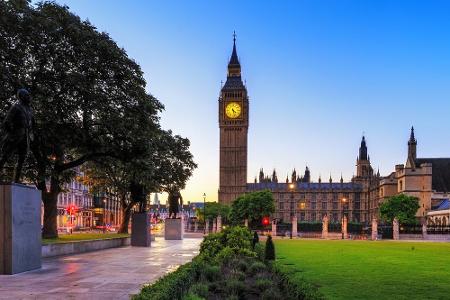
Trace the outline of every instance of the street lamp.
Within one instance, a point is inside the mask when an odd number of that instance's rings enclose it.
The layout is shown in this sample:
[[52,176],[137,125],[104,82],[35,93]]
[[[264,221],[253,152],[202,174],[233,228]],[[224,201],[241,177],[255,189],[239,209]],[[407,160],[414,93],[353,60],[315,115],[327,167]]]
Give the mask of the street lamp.
[[[293,206],[294,200],[294,193],[295,185],[296,184],[293,183],[289,184],[289,190],[291,191],[290,204],[289,202],[290,208],[289,207],[290,212],[291,226],[294,220],[293,221],[293,216],[294,214],[292,210],[293,210],[294,204]],[[292,228],[291,228],[290,235],[290,239],[292,239]]]
[[104,209],[103,218],[103,233],[106,233],[106,198],[103,198]]
[[341,210],[342,208],[342,220],[341,225],[342,239],[344,239],[344,207],[346,204],[348,200],[344,197],[341,201],[342,201]]
[[203,212],[204,214],[204,234],[206,234],[206,193],[203,194],[204,206]]

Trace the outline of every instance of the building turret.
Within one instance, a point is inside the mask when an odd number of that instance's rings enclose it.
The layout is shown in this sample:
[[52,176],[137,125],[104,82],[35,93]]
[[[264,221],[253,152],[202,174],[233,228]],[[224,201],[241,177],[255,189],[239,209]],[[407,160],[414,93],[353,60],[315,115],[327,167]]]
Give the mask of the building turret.
[[260,184],[262,182],[264,182],[264,177],[265,177],[264,173],[263,168],[261,168],[259,174],[259,180]]
[[291,177],[291,182],[293,183],[297,181],[297,176],[295,168],[294,167]]
[[408,143],[408,156],[407,160],[406,167],[415,168],[415,162],[417,158],[417,153],[416,149],[417,145],[417,140],[415,139],[414,128],[415,127],[411,127],[410,137]]
[[272,178],[272,182],[278,183],[278,180],[275,168],[273,171]]
[[357,177],[365,177],[365,178],[369,177],[373,175],[373,170],[370,163],[370,159],[368,155],[368,150],[364,134],[361,141],[361,144],[359,150],[359,155],[357,158]]
[[310,171],[308,167],[309,166],[306,166],[305,171],[303,178],[303,180],[301,181],[309,183],[310,181]]

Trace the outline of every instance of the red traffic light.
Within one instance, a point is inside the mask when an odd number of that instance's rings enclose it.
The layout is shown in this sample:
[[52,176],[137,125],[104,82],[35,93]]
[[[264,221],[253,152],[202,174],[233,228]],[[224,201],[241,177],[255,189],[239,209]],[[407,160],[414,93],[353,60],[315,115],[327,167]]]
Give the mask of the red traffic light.
[[270,220],[269,217],[263,217],[262,220],[262,224],[265,225],[269,225],[270,224]]
[[68,213],[72,215],[73,214],[76,212],[77,208],[75,205],[71,205],[66,209]]

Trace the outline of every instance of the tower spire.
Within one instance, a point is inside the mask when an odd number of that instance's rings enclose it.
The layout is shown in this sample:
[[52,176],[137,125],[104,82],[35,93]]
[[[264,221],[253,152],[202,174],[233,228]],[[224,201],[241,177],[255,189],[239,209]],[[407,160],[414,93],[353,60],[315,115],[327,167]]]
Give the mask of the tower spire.
[[228,76],[240,76],[241,74],[241,69],[237,53],[236,46],[236,34],[237,33],[233,32],[233,48],[232,52],[228,66]]
[[407,163],[410,167],[414,168],[415,166],[415,161],[417,158],[417,140],[415,139],[414,128],[413,126],[411,127],[410,138],[408,142],[408,156]]

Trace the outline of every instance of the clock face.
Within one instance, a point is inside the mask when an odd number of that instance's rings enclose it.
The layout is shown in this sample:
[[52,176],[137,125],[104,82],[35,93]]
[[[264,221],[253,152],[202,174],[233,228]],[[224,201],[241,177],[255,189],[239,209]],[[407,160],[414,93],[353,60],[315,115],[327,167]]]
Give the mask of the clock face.
[[241,107],[238,103],[234,102],[231,102],[227,104],[226,109],[226,114],[228,118],[234,119],[239,117],[241,113]]

